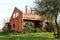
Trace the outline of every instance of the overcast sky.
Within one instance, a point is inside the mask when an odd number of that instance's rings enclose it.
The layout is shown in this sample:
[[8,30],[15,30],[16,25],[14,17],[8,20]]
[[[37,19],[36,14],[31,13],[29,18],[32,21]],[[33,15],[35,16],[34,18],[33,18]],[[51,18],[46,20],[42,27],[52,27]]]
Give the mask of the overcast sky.
[[27,5],[29,7],[33,7],[34,3],[33,5],[34,0],[0,0],[0,30],[3,26],[3,19],[8,18],[9,19],[10,18],[12,13],[14,9],[14,7],[16,7],[22,11],[25,12],[25,6]]

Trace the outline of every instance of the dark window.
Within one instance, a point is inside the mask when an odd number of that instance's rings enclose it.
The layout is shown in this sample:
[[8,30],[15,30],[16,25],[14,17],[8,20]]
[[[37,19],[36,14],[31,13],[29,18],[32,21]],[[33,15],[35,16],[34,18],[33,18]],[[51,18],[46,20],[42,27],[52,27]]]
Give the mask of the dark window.
[[15,28],[15,24],[13,24],[13,28]]
[[9,31],[11,29],[11,25],[8,24]]
[[40,27],[39,26],[39,22],[34,22],[35,29],[36,28]]
[[45,23],[48,24],[48,22]]

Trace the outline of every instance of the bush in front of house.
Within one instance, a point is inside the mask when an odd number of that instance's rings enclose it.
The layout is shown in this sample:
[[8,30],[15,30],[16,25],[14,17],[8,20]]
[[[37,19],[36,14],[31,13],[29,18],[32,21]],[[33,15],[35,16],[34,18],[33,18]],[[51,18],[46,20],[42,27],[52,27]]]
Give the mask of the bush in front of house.
[[32,27],[31,23],[28,23],[24,26],[23,33],[32,33],[30,32],[35,33],[36,32],[40,32],[40,30],[41,29]]

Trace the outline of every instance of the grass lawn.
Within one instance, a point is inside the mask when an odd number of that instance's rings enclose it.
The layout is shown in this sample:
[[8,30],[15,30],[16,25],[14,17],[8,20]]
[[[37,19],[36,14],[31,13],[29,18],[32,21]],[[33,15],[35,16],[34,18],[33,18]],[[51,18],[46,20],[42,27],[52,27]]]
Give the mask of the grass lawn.
[[53,33],[43,32],[39,33],[29,33],[25,34],[17,33],[0,33],[0,40],[60,40],[60,39],[55,39],[53,35]]

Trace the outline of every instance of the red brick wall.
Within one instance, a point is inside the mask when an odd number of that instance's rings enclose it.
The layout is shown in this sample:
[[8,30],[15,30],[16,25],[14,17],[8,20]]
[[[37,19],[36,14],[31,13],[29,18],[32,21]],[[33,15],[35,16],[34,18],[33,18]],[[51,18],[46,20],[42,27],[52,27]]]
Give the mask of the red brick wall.
[[[22,31],[22,13],[19,9],[15,8],[10,20],[11,30],[14,30],[20,32]],[[18,17],[13,18],[13,14],[17,14],[15,13],[18,12]],[[16,26],[13,26],[14,25]]]
[[23,14],[23,19],[28,19],[33,20],[31,19],[35,20],[39,20],[43,17],[41,15],[37,14]]

